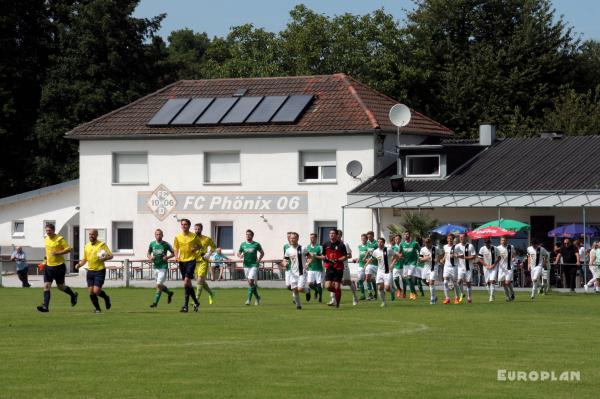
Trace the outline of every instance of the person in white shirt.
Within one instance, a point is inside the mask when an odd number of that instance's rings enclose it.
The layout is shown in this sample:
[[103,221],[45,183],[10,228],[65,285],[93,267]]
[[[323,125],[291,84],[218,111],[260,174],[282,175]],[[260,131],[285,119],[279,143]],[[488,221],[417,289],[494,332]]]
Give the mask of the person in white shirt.
[[284,266],[289,266],[289,282],[293,295],[294,301],[296,305],[296,309],[300,310],[302,309],[299,292],[305,293],[307,269],[306,271],[306,249],[299,245],[298,242],[299,237],[298,233],[292,232],[290,236],[290,245],[286,250],[284,256]]
[[485,282],[488,288],[489,296],[489,302],[493,302],[495,299],[495,286],[497,281],[498,269],[498,263],[500,258],[498,249],[495,246],[491,245],[491,239],[486,237],[484,246],[480,248],[479,255],[479,260],[484,270],[484,276]]
[[497,248],[499,254],[498,271],[498,280],[502,283],[506,301],[513,301],[515,298],[513,283],[514,273],[514,269],[516,258],[516,252],[514,246],[510,245],[507,237],[501,237],[500,244]]
[[449,234],[447,237],[447,244],[443,246],[444,255],[443,259],[444,265],[443,273],[444,287],[444,292],[445,298],[443,304],[450,304],[449,291],[452,284],[454,291],[454,304],[459,304],[459,299],[458,288],[456,283],[458,260],[455,248],[456,246],[454,242],[455,238],[454,234]]
[[424,240],[425,246],[421,248],[420,253],[419,262],[425,265],[423,271],[423,278],[429,286],[430,294],[430,304],[434,304],[437,303],[437,297],[435,293],[435,283],[438,277],[440,259],[443,255],[443,250],[436,245],[433,245],[433,240],[429,237]]
[[372,256],[377,264],[377,273],[376,282],[378,286],[379,294],[381,301],[381,307],[386,307],[386,299],[385,292],[391,293],[391,289],[393,273],[392,269],[394,261],[399,258],[398,256],[391,247],[386,247],[384,238],[380,237],[377,242],[379,246],[373,251]]
[[349,259],[352,259],[352,253],[350,245],[342,239],[343,234],[342,230],[338,230],[338,238],[345,246],[347,254],[346,260],[344,262],[344,267],[342,285],[350,287],[353,297],[353,306],[356,306],[358,304],[357,283],[356,276],[353,280],[351,273],[348,262]]
[[457,277],[460,294],[459,303],[464,300],[463,282],[467,284],[467,303],[472,303],[472,273],[476,257],[476,252],[474,246],[466,241],[468,237],[466,233],[461,233],[459,237],[459,244],[455,246],[455,250],[458,254],[458,275]]
[[594,287],[594,293],[600,293],[600,241],[595,241],[592,246],[589,255],[589,266],[592,273],[592,277],[584,286],[585,292],[587,293],[590,287]]
[[531,272],[532,285],[531,298],[533,300],[537,291],[537,290],[541,283],[542,272],[549,262],[549,253],[542,247],[537,239],[533,239],[531,243],[532,245],[527,248],[528,262],[528,267]]

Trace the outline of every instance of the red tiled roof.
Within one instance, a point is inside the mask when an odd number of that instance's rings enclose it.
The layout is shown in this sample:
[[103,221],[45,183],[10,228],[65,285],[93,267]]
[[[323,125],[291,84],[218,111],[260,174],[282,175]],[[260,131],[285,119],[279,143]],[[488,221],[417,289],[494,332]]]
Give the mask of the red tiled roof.
[[[96,119],[78,126],[65,135],[70,138],[82,139],[91,138],[118,138],[185,136],[222,136],[259,135],[278,136],[299,134],[338,133],[395,132],[397,128],[390,123],[388,116],[389,109],[398,102],[343,74],[284,77],[186,80],[176,82],[166,87]],[[212,97],[230,97],[240,88],[246,88],[248,96],[264,96],[306,94],[314,94],[316,98],[295,124],[231,125],[203,126],[147,126],[148,122],[169,98]],[[404,133],[441,136],[452,136],[451,130],[413,110],[410,123],[400,130]]]

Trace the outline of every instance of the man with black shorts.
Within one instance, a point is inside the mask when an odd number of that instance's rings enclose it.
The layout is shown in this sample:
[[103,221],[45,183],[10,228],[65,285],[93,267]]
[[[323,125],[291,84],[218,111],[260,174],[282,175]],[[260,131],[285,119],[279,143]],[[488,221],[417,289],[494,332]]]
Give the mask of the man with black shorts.
[[182,232],[176,235],[173,247],[175,251],[175,257],[179,264],[179,268],[184,285],[184,304],[179,312],[188,313],[189,298],[191,297],[194,303],[194,311],[197,312],[199,308],[199,302],[197,298],[192,285],[196,264],[197,251],[201,248],[201,243],[199,237],[194,233],[190,232],[191,222],[189,219],[181,219],[180,223]]
[[110,298],[102,288],[105,280],[106,270],[104,262],[113,258],[112,252],[105,243],[97,239],[98,232],[95,228],[89,231],[89,241],[84,248],[84,258],[77,263],[76,268],[79,268],[88,263],[88,270],[86,275],[87,279],[87,285],[91,301],[95,308],[94,313],[101,313],[98,297],[104,298],[105,306],[107,310],[111,308],[111,303]]
[[65,279],[66,269],[64,255],[70,252],[71,248],[63,237],[55,233],[55,225],[48,223],[45,227],[46,236],[45,239],[46,265],[44,269],[44,289],[43,304],[37,306],[37,310],[41,312],[48,312],[51,293],[50,289],[53,281],[56,281],[57,287],[70,296],[72,306],[76,306],[78,294],[69,287],[65,285]]
[[329,241],[324,243],[323,246],[324,262],[326,267],[325,288],[329,291],[335,293],[335,303],[330,306],[334,306],[339,307],[341,298],[341,283],[343,279],[344,267],[344,261],[347,257],[346,247],[338,238],[338,233],[336,229],[331,229],[329,232]]

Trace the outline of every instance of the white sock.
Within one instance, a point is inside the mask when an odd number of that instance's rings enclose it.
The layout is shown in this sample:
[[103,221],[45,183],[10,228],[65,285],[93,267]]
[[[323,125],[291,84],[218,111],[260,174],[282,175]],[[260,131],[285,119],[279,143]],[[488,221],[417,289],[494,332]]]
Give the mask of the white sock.
[[454,293],[456,298],[459,297],[459,288],[457,284],[455,284],[454,287]]
[[430,284],[429,287],[430,292],[430,296],[431,298],[435,298],[435,286],[434,284]]
[[385,290],[383,289],[379,289],[379,293],[380,297],[382,303],[386,303],[385,292]]
[[538,285],[537,281],[534,281],[532,285],[532,291],[531,296],[534,297],[538,287]]
[[594,282],[595,284],[595,279],[593,278],[591,279],[590,279],[586,285],[589,287],[591,287],[595,285]]
[[357,301],[358,299],[356,287],[356,283],[353,281],[350,286],[354,300]]
[[467,286],[467,293],[468,299],[471,299],[472,295],[472,286],[468,285]]
[[458,288],[461,295],[464,295],[463,283],[462,282],[458,284]]
[[490,283],[489,287],[490,297],[493,297],[495,294],[495,285],[492,283]]
[[296,306],[301,306],[300,298],[298,293],[296,292],[293,293],[294,300],[296,304]]
[[443,287],[444,285],[444,292],[445,298],[449,298],[449,287],[448,280],[444,280]]

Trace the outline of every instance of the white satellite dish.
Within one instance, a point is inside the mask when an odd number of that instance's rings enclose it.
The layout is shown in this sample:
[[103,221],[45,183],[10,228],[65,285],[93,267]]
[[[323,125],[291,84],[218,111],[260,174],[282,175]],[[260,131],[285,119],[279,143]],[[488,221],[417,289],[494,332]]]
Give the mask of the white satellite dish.
[[355,178],[361,174],[362,172],[362,165],[359,161],[355,160],[348,162],[346,169],[347,173],[352,177]]
[[389,118],[392,123],[393,124],[398,127],[402,127],[407,125],[410,121],[411,117],[411,111],[406,105],[402,104],[396,104],[392,106],[389,112]]

